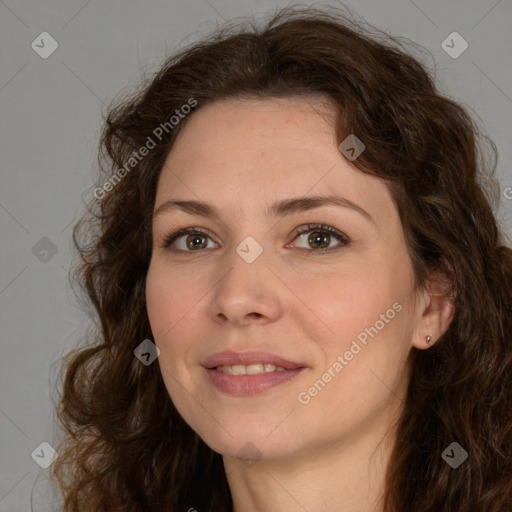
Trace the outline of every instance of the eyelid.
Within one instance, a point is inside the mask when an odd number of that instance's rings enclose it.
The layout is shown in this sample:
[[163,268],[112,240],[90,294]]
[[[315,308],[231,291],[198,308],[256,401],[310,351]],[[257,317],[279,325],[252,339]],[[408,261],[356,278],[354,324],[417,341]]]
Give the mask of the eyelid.
[[311,223],[300,226],[294,230],[293,241],[298,237],[307,233],[313,231],[325,232],[336,237],[340,242],[344,242],[346,244],[350,243],[350,238],[345,234],[339,230],[333,227],[326,223]]
[[[334,247],[320,248],[314,248],[296,247],[296,249],[306,256],[310,257],[333,254],[349,245],[351,243],[351,239],[346,234],[330,225],[327,223],[309,223],[311,224],[302,225],[295,229],[292,242],[300,236],[315,231],[327,233],[329,235],[334,237],[338,243]],[[290,247],[289,243],[284,247]]]
[[[171,232],[165,236],[163,243],[160,247],[164,249],[172,250],[174,249],[169,249],[170,245],[176,241],[180,236],[191,234],[199,234],[204,235],[208,237],[213,240],[212,233],[208,229],[204,228],[196,227],[192,226],[184,228],[175,230],[171,230]],[[192,251],[174,250],[177,252],[194,252]]]

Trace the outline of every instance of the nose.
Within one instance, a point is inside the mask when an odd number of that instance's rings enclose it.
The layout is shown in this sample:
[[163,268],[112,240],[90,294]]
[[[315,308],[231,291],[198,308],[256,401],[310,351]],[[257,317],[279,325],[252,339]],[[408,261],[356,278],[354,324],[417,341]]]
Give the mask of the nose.
[[276,321],[282,314],[282,303],[280,298],[279,289],[283,287],[269,267],[269,260],[264,251],[257,259],[248,264],[236,251],[232,250],[219,264],[223,267],[221,271],[223,275],[212,293],[211,310],[216,322],[221,323],[229,322],[241,326],[256,322],[262,324]]

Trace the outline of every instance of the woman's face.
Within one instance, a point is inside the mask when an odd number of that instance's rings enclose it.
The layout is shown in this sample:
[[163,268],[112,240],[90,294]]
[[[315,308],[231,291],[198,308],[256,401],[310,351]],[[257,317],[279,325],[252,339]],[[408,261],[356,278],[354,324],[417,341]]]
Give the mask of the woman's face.
[[[179,413],[212,449],[227,456],[274,459],[313,453],[383,429],[401,406],[409,376],[406,361],[411,348],[426,332],[419,330],[425,301],[414,300],[412,266],[408,256],[399,215],[388,190],[380,179],[358,172],[338,149],[326,102],[291,98],[276,100],[223,100],[200,108],[187,121],[165,163],[158,184],[153,225],[153,253],[147,277],[147,309],[165,385]],[[191,227],[192,233],[178,235],[168,248],[163,247],[171,232]],[[317,200],[321,197],[337,198],[338,203]]]

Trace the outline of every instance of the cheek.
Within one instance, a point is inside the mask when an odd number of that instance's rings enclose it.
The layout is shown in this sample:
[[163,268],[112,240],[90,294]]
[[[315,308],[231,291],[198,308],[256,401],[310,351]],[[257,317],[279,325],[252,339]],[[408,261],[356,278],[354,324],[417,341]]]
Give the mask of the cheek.
[[189,366],[197,363],[194,351],[196,347],[193,341],[198,339],[197,331],[204,318],[204,305],[201,301],[207,299],[204,276],[197,273],[192,274],[185,272],[177,267],[173,268],[160,261],[153,261],[148,270],[146,282],[146,308],[155,344],[161,352],[158,359],[167,388],[173,399],[180,394],[181,385],[188,385],[189,377]]
[[315,305],[315,312],[329,329],[326,336],[313,336],[313,330],[307,334],[318,343],[322,356],[316,377],[321,378],[322,374],[338,361],[338,355],[343,358],[343,370],[334,373],[338,375],[344,374],[343,378],[333,379],[338,383],[333,386],[342,385],[342,381],[362,390],[369,384],[365,379],[377,380],[370,370],[380,374],[399,376],[407,358],[411,333],[409,317],[411,313],[407,307],[410,288],[410,275],[405,271],[399,274],[393,264],[381,257],[381,262],[375,260],[375,265],[353,265],[349,271],[337,273],[329,282],[323,292],[309,287],[303,290],[310,304]]
[[[409,348],[406,342],[407,334],[407,319],[404,308],[379,330],[375,328],[375,318],[372,323],[355,325],[350,319],[345,326],[340,324],[339,328],[344,330],[337,343],[323,347],[325,363],[320,365],[301,390],[300,400],[304,408],[304,428],[311,428],[311,421],[328,435],[336,436],[341,431],[350,432],[354,429],[361,429],[385,412],[389,408],[400,405],[401,390],[408,380],[407,369],[407,358]],[[359,333],[366,335],[358,337]],[[359,339],[365,339],[364,344]]]
[[173,310],[173,302],[172,293],[164,280],[158,277],[157,272],[149,271],[146,281],[146,307],[149,320],[153,334],[157,339],[160,338],[165,329],[169,323],[170,317]]
[[325,277],[318,276],[315,282],[305,282],[293,289],[306,307],[301,307],[303,320],[301,322],[306,323],[308,318],[312,320],[312,325],[322,328],[322,335],[313,338],[325,345],[343,347],[348,344],[359,332],[379,319],[379,314],[384,312],[393,305],[392,293],[387,284],[389,278],[379,274],[376,269],[363,268],[352,264],[349,270],[342,270]]
[[146,282],[146,307],[151,328],[154,338],[154,342],[160,351],[158,362],[166,388],[175,405],[181,409],[187,405],[187,399],[183,392],[183,388],[187,381],[188,377],[183,364],[179,364],[185,357],[186,343],[176,343],[180,339],[187,341],[185,337],[187,315],[193,307],[194,301],[191,293],[183,293],[189,288],[183,288],[178,276],[161,265],[152,262],[148,271]]
[[146,280],[146,307],[153,334],[160,344],[165,342],[173,328],[190,313],[201,297],[200,290],[195,291],[194,280],[193,276],[186,276],[160,263],[152,263],[149,268]]

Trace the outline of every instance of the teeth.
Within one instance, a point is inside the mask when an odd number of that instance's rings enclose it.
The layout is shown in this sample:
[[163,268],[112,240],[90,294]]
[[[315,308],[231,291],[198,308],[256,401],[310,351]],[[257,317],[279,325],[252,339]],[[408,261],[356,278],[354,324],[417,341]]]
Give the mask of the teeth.
[[257,374],[262,373],[264,372],[264,368],[262,364],[253,364],[245,367],[245,373],[248,374]]
[[252,375],[277,371],[287,371],[282,367],[277,367],[272,364],[265,364],[257,363],[259,364],[243,365],[230,365],[219,366],[214,369],[228,374],[237,375],[246,375],[244,374]]
[[245,366],[241,365],[232,365],[232,374],[235,375],[242,375],[246,374],[246,370]]

